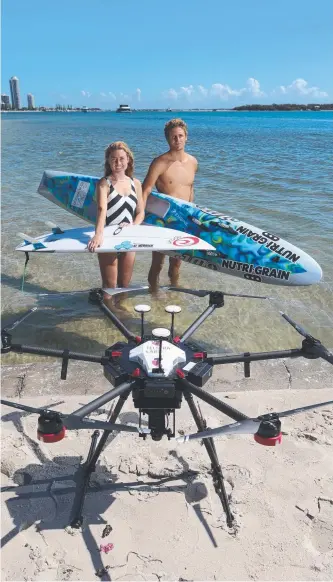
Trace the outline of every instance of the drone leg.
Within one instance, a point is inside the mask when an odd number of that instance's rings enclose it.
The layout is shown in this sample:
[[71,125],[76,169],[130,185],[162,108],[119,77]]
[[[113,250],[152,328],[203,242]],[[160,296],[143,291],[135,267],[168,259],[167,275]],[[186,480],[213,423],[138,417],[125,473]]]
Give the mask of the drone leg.
[[[82,525],[83,519],[83,507],[90,480],[91,475],[95,470],[97,461],[106,443],[108,438],[112,431],[104,430],[98,442],[99,432],[97,429],[93,434],[87,458],[85,462],[80,466],[78,471],[76,493],[73,506],[71,523],[71,527],[78,528]],[[115,423],[127,399],[131,392],[131,388],[119,396],[118,400],[108,420],[111,424]]]
[[[213,482],[215,490],[221,501],[226,517],[228,527],[232,527],[234,518],[231,512],[229,502],[225,488],[223,475],[221,466],[220,466],[213,438],[207,438],[202,441],[208,453],[211,463]],[[200,414],[194,402],[192,394],[186,390],[184,390],[184,396],[187,402],[198,429],[198,431],[203,431],[206,427],[206,423]]]

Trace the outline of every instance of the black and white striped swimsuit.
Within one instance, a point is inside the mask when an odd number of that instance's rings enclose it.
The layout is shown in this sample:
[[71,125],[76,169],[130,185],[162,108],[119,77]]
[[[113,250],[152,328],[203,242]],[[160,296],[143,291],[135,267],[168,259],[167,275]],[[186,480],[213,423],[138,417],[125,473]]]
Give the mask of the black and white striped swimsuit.
[[121,195],[117,192],[108,178],[105,179],[110,187],[110,191],[107,199],[107,203],[106,226],[114,224],[119,224],[123,222],[132,223],[134,221],[137,204],[137,196],[134,181],[131,177],[130,179],[131,187],[131,193],[128,195]]

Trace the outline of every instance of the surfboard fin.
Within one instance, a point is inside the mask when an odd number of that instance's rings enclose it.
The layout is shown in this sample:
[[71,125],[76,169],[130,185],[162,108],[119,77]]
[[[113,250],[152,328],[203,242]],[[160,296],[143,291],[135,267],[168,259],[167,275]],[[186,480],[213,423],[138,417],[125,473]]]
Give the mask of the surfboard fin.
[[32,244],[34,249],[36,250],[43,249],[47,248],[47,246],[36,239],[24,233],[20,233],[22,232],[18,233],[18,236],[23,239],[25,245],[27,245]]
[[46,221],[45,224],[51,228],[53,234],[62,234],[65,232],[59,226],[51,221]]

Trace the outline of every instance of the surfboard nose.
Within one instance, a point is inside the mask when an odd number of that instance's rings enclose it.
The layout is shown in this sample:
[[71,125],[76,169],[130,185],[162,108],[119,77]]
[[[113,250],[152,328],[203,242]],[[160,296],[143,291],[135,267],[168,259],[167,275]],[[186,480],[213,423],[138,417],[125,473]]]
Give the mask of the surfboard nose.
[[305,269],[305,272],[301,273],[293,273],[293,285],[307,286],[319,283],[323,276],[323,272],[321,267],[317,261],[312,257],[306,254],[306,259],[302,261],[302,265]]

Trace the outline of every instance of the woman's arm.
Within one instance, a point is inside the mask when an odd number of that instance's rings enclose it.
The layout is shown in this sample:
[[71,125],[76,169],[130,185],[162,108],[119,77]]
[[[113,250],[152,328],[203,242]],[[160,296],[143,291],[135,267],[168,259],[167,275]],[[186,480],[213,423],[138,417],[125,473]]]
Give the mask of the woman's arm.
[[88,244],[88,249],[92,252],[103,243],[103,237],[104,229],[106,221],[107,203],[107,199],[109,190],[109,186],[103,177],[98,183],[96,187],[97,203],[97,215],[96,222],[95,235]]
[[136,215],[133,224],[138,225],[142,223],[144,219],[145,215],[144,204],[142,194],[142,187],[140,181],[136,179],[134,179],[137,197]]

